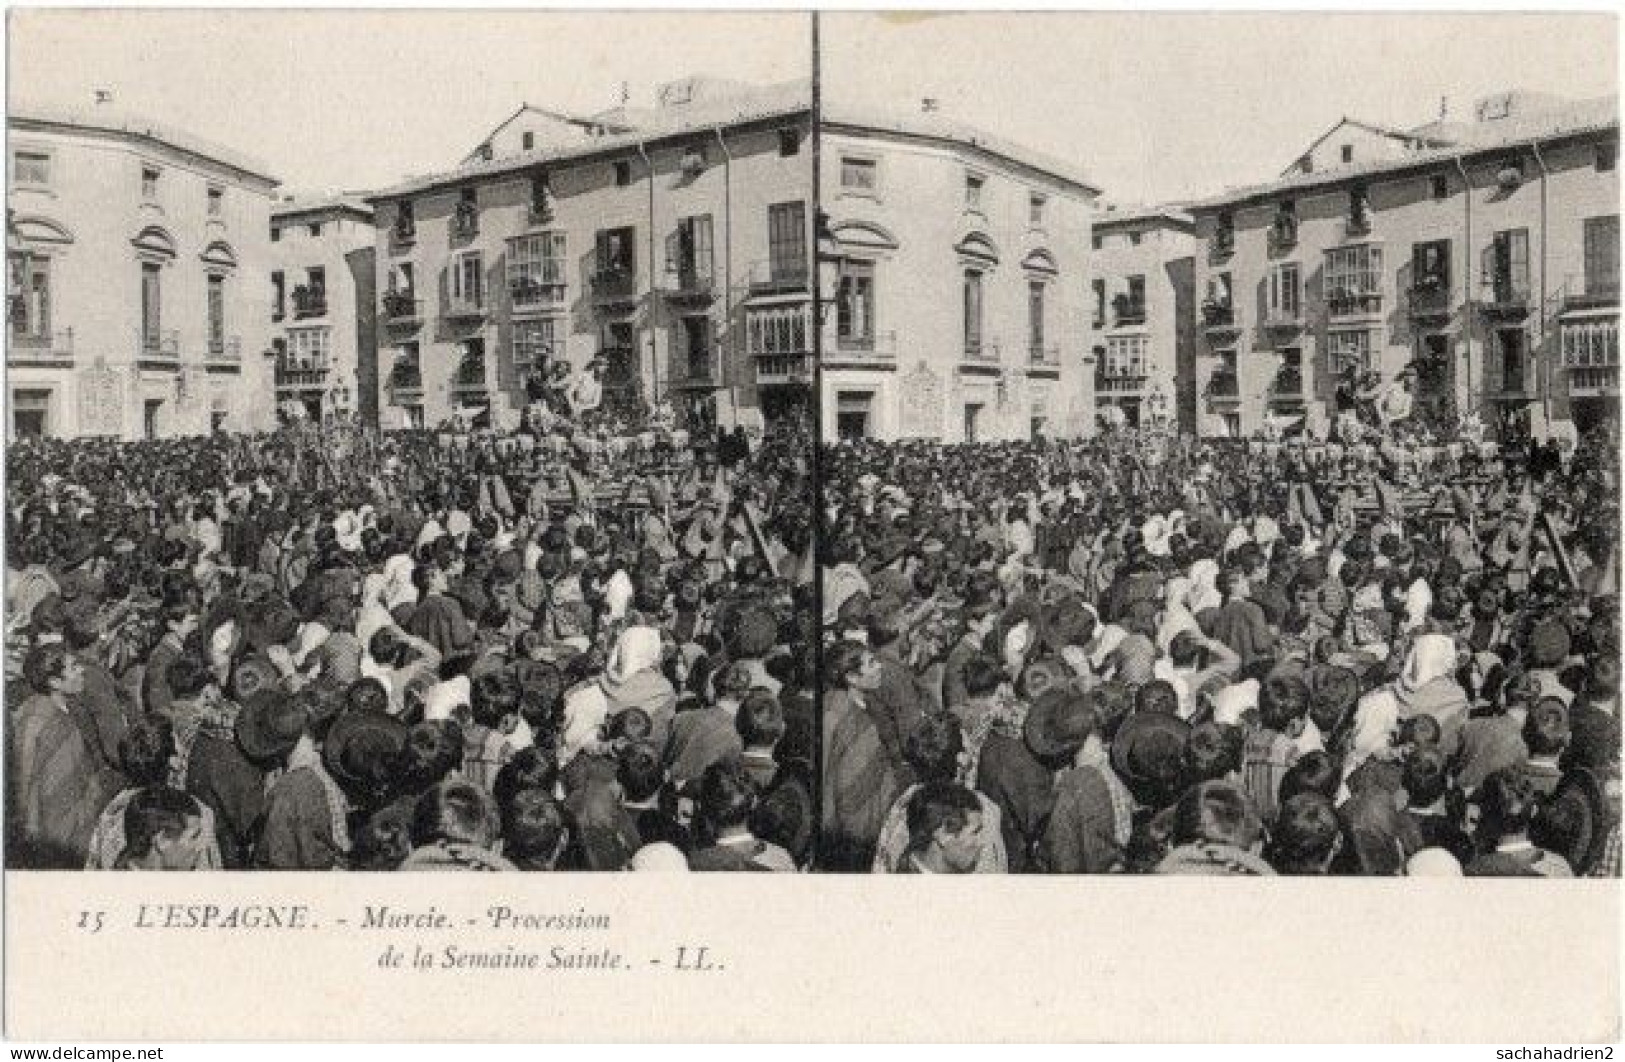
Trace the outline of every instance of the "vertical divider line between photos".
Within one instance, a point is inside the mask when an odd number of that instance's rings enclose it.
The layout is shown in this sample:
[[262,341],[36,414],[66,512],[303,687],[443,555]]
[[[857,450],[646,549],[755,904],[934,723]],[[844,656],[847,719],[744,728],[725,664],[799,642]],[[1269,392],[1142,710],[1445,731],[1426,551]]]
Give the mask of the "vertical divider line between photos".
[[811,418],[812,492],[811,536],[814,622],[814,673],[811,684],[814,700],[814,823],[811,866],[815,871],[821,867],[823,828],[822,820],[825,760],[824,737],[824,658],[822,534],[824,530],[822,409],[823,311],[819,246],[824,223],[821,189],[822,79],[820,10],[810,10],[810,93],[811,237],[806,246],[810,261],[812,363],[811,388],[806,415]]

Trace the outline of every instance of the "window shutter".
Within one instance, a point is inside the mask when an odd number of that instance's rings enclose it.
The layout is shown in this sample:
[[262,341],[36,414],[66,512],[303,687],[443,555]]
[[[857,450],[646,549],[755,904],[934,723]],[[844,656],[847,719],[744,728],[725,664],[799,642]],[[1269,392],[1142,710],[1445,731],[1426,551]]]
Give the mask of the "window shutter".
[[708,281],[713,277],[713,240],[712,217],[708,214],[692,219],[692,236],[694,248],[695,273],[701,280]]
[[1527,229],[1518,229],[1510,233],[1510,273],[1515,289],[1519,292],[1527,292],[1529,284],[1529,254]]
[[679,274],[681,269],[682,241],[683,230],[687,223],[686,219],[679,223],[679,228],[668,234],[665,240],[666,274],[674,276]]

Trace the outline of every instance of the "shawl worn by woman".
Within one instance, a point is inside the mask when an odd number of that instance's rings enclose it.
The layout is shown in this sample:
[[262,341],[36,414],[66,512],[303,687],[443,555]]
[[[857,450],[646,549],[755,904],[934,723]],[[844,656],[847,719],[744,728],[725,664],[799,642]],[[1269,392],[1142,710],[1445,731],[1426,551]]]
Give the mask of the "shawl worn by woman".
[[1399,706],[1399,719],[1406,719],[1419,715],[1429,715],[1441,725],[1441,750],[1448,756],[1454,754],[1469,707],[1466,695],[1454,676],[1458,664],[1454,640],[1447,635],[1428,634],[1417,637],[1412,645],[1402,674],[1392,687]]
[[658,749],[664,746],[675,710],[676,692],[661,670],[662,644],[659,629],[636,625],[623,631],[609,659],[600,684],[608,703],[608,712],[612,716],[633,708],[640,709],[650,717],[652,727],[649,739]]

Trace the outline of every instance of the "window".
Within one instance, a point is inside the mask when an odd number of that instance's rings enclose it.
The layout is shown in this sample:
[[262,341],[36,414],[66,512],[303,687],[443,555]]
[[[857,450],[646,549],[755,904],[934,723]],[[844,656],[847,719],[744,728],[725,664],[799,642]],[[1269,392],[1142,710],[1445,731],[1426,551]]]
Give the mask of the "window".
[[280,242],[281,236],[281,230],[280,226],[272,225],[270,231],[270,238],[271,242]]
[[1527,228],[1495,232],[1490,247],[1485,249],[1484,266],[1484,280],[1493,303],[1508,304],[1527,300],[1529,293],[1529,253]]
[[1347,164],[1353,161],[1354,150],[1352,144],[1345,144],[1341,146],[1341,159],[1342,163]]
[[323,232],[323,224],[318,222],[308,224],[309,235],[314,238],[319,238]]
[[1451,285],[1451,245],[1449,239],[1413,244],[1411,286],[1413,301],[1420,299],[1425,300],[1448,301]]
[[1096,279],[1091,282],[1094,300],[1093,323],[1095,327],[1102,327],[1106,322],[1107,282],[1103,279]]
[[15,338],[36,340],[49,338],[51,334],[50,313],[50,259],[36,255],[28,257],[27,272],[23,272],[23,256],[15,255],[10,258],[13,274],[20,281],[21,293],[13,305],[11,332]]
[[522,150],[527,151],[533,150],[535,142],[535,134],[531,131],[524,131],[521,136]]
[[1043,227],[1045,222],[1045,209],[1047,202],[1047,197],[1034,193],[1029,195],[1029,227],[1039,229]]
[[142,333],[144,350],[155,351],[160,347],[161,311],[161,281],[160,266],[153,263],[143,263],[141,267],[142,293]]
[[805,279],[808,273],[805,214],[803,201],[788,202],[769,206],[769,245],[771,274],[775,281]]
[[1118,324],[1131,324],[1143,322],[1146,314],[1145,303],[1145,279],[1143,275],[1133,275],[1126,278],[1126,290],[1118,295],[1114,302]]
[[1370,367],[1370,333],[1363,330],[1331,331],[1327,333],[1327,345],[1328,361],[1335,374],[1341,374],[1350,367],[1361,373]]
[[483,256],[479,250],[460,252],[452,256],[450,267],[450,299],[454,309],[479,309],[483,307]]
[[614,178],[616,186],[628,186],[631,182],[631,166],[629,162],[625,161],[621,161],[614,164]]
[[1229,324],[1232,319],[1232,283],[1231,276],[1227,271],[1214,274],[1208,278],[1207,291],[1203,307],[1204,319],[1208,325]]
[[565,301],[567,281],[566,234],[562,232],[544,232],[509,240],[506,270],[511,304],[516,311],[529,308],[562,306]]
[[1297,263],[1281,263],[1270,271],[1268,282],[1267,297],[1269,316],[1281,320],[1297,320],[1301,315],[1301,287],[1300,270]]
[[13,153],[12,176],[13,183],[20,186],[49,186],[51,177],[51,157],[48,153],[19,150]]
[[1595,167],[1598,172],[1610,172],[1615,170],[1617,161],[1617,145],[1610,143],[1597,145],[1595,159]]
[[1327,251],[1323,282],[1330,313],[1334,315],[1362,312],[1373,312],[1380,308],[1383,263],[1381,247],[1362,244],[1346,247],[1333,248]]
[[966,173],[965,178],[965,207],[966,211],[979,212],[983,209],[983,192],[985,180],[981,175]]
[[281,321],[285,315],[285,300],[286,296],[285,283],[285,274],[279,270],[271,272],[272,294],[272,313],[273,321]]
[[1445,174],[1436,174],[1431,177],[1431,197],[1436,200],[1441,200],[1449,197],[1449,177]]
[[158,193],[158,184],[162,172],[157,168],[152,166],[143,166],[141,171],[142,193],[144,199],[148,201],[156,200]]
[[982,328],[983,318],[983,273],[978,270],[966,270],[963,275],[963,308],[964,348],[967,353],[978,354],[982,352],[983,340]]
[[836,304],[838,340],[845,345],[864,346],[874,342],[875,291],[875,269],[873,263],[843,260],[840,267]]
[[708,315],[690,315],[682,318],[683,347],[685,356],[686,377],[690,379],[707,379],[711,376],[712,322]]
[[1145,360],[1148,338],[1142,335],[1108,337],[1105,358],[1103,365],[1103,375],[1110,379],[1135,378],[1145,376]]
[[530,178],[530,210],[533,218],[550,220],[552,205],[552,193],[549,175],[540,171],[532,174]]
[[1587,368],[1619,367],[1618,322],[1615,318],[1566,322],[1562,323],[1562,359],[1565,367],[1582,369]]
[[296,328],[288,330],[288,341],[285,368],[291,370],[324,370],[329,367],[331,330],[326,327]]
[[850,157],[843,157],[841,161],[841,187],[843,191],[859,194],[874,194],[878,188],[878,164],[876,160]]
[[1098,232],[1094,232],[1091,237],[1091,245],[1093,250],[1102,250],[1104,246],[1104,236]]
[[1141,245],[1142,239],[1142,233],[1138,232],[1130,232],[1128,235],[1130,246],[1137,246]]
[[515,373],[522,374],[544,369],[553,357],[557,323],[556,318],[540,318],[513,322],[511,355]]
[[409,201],[403,201],[398,204],[394,227],[394,235],[397,240],[409,240],[415,235],[415,218],[413,204]]
[[1527,352],[1527,336],[1522,328],[1496,330],[1494,334],[1501,374],[1502,391],[1516,394],[1525,392],[1528,365]]
[[1034,360],[1043,360],[1045,347],[1045,307],[1046,283],[1041,280],[1028,280],[1028,328],[1029,352]]
[[207,191],[207,215],[212,218],[217,218],[221,216],[223,211],[223,189],[211,186]]
[[414,265],[408,261],[393,265],[387,290],[397,291],[405,297],[412,297],[415,292],[415,274]]
[[801,139],[799,130],[792,128],[778,130],[778,151],[781,157],[790,157],[799,154]]
[[212,274],[207,277],[207,323],[209,351],[216,354],[223,353],[225,348],[225,317],[224,276]]
[[452,230],[455,235],[466,237],[477,233],[479,226],[477,191],[473,187],[461,188],[452,218]]
[[711,215],[707,214],[681,219],[676,229],[667,237],[666,260],[668,273],[679,289],[690,291],[709,289],[713,276],[713,228]]
[[596,272],[599,277],[632,277],[636,272],[635,230],[632,226],[609,230],[600,230],[596,236],[595,254]]
[[1617,297],[1619,292],[1619,215],[1584,219],[1585,276],[1585,295]]

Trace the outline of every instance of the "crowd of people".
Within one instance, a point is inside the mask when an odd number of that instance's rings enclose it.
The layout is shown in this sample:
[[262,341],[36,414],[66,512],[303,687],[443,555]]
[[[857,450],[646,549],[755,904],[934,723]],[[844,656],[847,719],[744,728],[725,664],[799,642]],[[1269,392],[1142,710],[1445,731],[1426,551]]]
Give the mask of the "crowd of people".
[[1203,442],[1157,432],[1115,431],[1085,442],[965,443],[848,441],[826,447],[821,460],[822,775],[820,869],[872,873],[1140,873],[1230,875],[1606,876],[1619,874],[1620,703],[1617,438],[1604,430],[1571,444],[1433,445],[1376,434],[1342,441]]
[[716,447],[658,428],[633,435],[552,425],[544,432],[376,433],[301,422],[270,435],[148,441],[19,441],[8,447],[6,642],[8,737],[7,854],[10,868],[138,869],[795,871],[810,866],[816,822],[812,446],[810,430],[791,421],[752,438],[733,431]]

